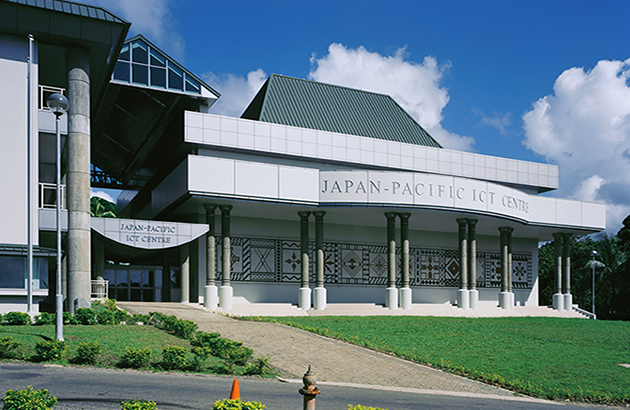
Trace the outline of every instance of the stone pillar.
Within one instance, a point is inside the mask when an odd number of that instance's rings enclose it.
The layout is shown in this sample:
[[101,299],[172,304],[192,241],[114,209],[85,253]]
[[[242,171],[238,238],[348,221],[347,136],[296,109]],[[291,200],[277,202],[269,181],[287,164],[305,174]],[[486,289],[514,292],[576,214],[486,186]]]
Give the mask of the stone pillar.
[[564,310],[571,311],[573,310],[573,300],[570,287],[571,283],[571,260],[570,256],[571,240],[571,234],[565,233],[563,236],[562,259],[563,265],[563,298]]
[[68,133],[66,141],[67,158],[66,163],[67,172],[66,176],[67,186],[66,192],[68,215],[68,306],[71,313],[81,307],[90,307],[91,253],[90,189],[90,80],[89,53],[86,49],[75,47],[69,47],[66,52],[66,66],[68,70],[68,84],[67,97],[69,101],[68,124]]
[[388,212],[384,214],[387,218],[387,238],[388,260],[388,286],[386,290],[386,299],[385,304],[387,308],[394,310],[398,308],[398,292],[396,286],[396,252],[395,231],[396,213],[392,212]]
[[216,310],[218,306],[218,289],[215,282],[216,276],[216,254],[215,231],[215,212],[217,205],[215,204],[203,204],[206,211],[206,222],[209,226],[209,230],[206,235],[206,283],[204,287],[204,305],[207,310]]
[[513,261],[512,254],[512,232],[511,230],[507,237],[508,253],[508,287],[509,299],[508,310],[514,310],[515,304],[515,296],[513,292],[513,270],[512,259]]
[[505,309],[509,309],[510,298],[508,290],[508,275],[512,273],[509,270],[509,236],[513,230],[511,227],[499,227],[500,235],[501,268],[501,291],[499,295],[499,307]]
[[230,224],[230,212],[233,207],[230,205],[220,205],[219,207],[221,211],[221,225],[222,247],[222,285],[219,291],[219,302],[222,309],[227,310],[231,310],[233,306],[233,289],[230,284],[231,266]]
[[190,258],[189,245],[185,244],[180,246],[180,258],[181,290],[180,303],[190,303]]
[[476,287],[476,281],[477,277],[476,272],[476,229],[477,219],[468,219],[468,273],[469,279],[468,284],[470,309],[474,310],[478,310],[479,300],[479,293]]
[[316,211],[313,213],[315,217],[315,241],[316,263],[316,286],[313,292],[313,302],[315,310],[323,310],[326,308],[327,300],[327,291],[324,285],[324,223],[323,219],[326,212],[324,211]]
[[555,279],[554,283],[556,292],[552,295],[553,303],[553,309],[560,311],[564,310],[564,298],[562,292],[562,233],[553,233],[554,240],[555,262]]
[[402,287],[400,290],[400,307],[405,310],[411,310],[412,306],[412,290],[410,287],[410,277],[409,232],[409,223],[410,213],[399,213],[398,215],[400,219],[401,227],[401,271]]
[[301,261],[301,284],[298,295],[298,306],[300,309],[307,310],[311,308],[311,290],[309,286],[309,269],[310,265],[309,260],[309,217],[312,212],[306,211],[300,211],[298,214],[300,218],[300,239]]
[[456,219],[458,226],[458,236],[460,276],[460,286],[458,292],[458,307],[468,311],[469,307],[468,275],[468,260],[467,229],[467,219],[463,218]]

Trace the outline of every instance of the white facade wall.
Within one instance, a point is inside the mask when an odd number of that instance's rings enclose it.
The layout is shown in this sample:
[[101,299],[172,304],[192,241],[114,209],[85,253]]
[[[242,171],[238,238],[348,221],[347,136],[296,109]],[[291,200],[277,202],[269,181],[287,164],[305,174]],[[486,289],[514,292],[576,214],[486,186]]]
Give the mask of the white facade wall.
[[[0,85],[4,95],[0,100],[0,121],[2,125],[0,157],[0,186],[3,190],[0,199],[0,244],[8,244],[27,245],[27,239],[27,148],[27,75],[28,39],[4,36],[0,35]],[[38,245],[38,227],[36,222],[38,173],[37,160],[38,145],[37,130],[37,65],[35,60],[33,64],[31,121],[32,125],[31,166],[32,183],[31,190],[33,244]],[[34,45],[34,56],[38,50]]]

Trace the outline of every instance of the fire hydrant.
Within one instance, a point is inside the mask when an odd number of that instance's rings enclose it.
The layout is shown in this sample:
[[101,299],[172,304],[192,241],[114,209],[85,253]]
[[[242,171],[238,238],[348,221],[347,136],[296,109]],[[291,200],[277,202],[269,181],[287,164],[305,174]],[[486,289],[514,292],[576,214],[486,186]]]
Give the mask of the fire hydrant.
[[322,392],[316,387],[315,388],[316,380],[315,374],[311,368],[310,363],[307,371],[303,377],[304,388],[299,389],[299,393],[303,396],[303,410],[316,410],[316,396]]

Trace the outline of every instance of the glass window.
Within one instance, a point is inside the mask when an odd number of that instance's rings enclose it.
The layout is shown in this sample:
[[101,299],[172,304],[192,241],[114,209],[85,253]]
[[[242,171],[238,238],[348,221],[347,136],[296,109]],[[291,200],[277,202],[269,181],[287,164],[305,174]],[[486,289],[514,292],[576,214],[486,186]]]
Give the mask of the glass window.
[[132,61],[134,62],[146,64],[148,63],[148,48],[147,44],[139,40],[131,44],[132,48]]
[[130,270],[129,274],[130,280],[130,286],[135,287],[140,287],[141,285],[141,280],[142,278],[141,271],[134,270]]
[[127,277],[127,271],[125,270],[118,270],[116,273],[116,286],[119,287],[127,287],[128,282]]
[[0,288],[13,288],[22,289],[26,288],[26,257],[16,256],[0,256]]
[[154,271],[154,277],[155,287],[160,288],[162,287],[162,270],[159,269]]
[[118,59],[120,60],[129,61],[130,57],[130,51],[129,44],[125,44],[122,48]]
[[160,68],[152,67],[150,68],[151,72],[151,86],[162,88],[166,88],[166,69]]
[[148,85],[148,66],[137,64],[134,63],[132,68],[133,72],[133,83],[139,84]]
[[130,301],[141,301],[141,291],[139,288],[133,289],[134,288],[130,289]]
[[141,281],[142,286],[147,287],[151,285],[149,276],[149,271],[141,271],[142,283]]
[[189,92],[193,92],[199,94],[200,94],[201,90],[201,86],[199,82],[192,78],[187,75],[186,78],[186,91]]
[[39,289],[49,289],[49,267],[48,258],[40,257],[34,258],[35,266],[33,274],[34,284],[34,288]]
[[150,51],[150,65],[160,67],[166,67],[166,58],[157,51],[152,49]]
[[183,91],[183,73],[180,69],[173,65],[169,64],[168,83],[168,88]]
[[130,64],[126,62],[118,61],[114,70],[114,72],[113,76],[115,80],[118,80],[126,82],[130,82]]

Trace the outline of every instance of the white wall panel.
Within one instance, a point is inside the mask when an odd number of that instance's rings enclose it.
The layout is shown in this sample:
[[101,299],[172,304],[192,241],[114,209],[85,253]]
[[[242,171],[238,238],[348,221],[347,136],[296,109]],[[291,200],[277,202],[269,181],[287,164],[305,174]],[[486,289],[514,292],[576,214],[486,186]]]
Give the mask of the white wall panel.
[[270,198],[277,198],[278,194],[278,167],[274,165],[269,165],[257,163],[235,162],[235,193],[240,196],[248,196]]

